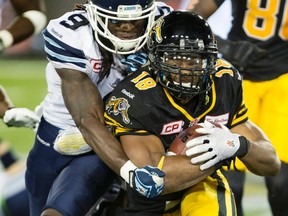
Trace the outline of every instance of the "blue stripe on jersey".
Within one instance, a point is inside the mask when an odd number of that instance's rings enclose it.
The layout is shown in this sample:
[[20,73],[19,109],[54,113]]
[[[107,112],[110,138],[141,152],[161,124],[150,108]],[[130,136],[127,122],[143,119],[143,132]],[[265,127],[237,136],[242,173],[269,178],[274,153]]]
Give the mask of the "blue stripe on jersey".
[[62,42],[55,37],[51,34],[46,29],[43,31],[43,35],[45,40],[45,46],[44,48],[46,53],[49,60],[62,63],[70,63],[82,68],[85,69],[87,60],[86,59],[83,51],[78,49],[76,49]]

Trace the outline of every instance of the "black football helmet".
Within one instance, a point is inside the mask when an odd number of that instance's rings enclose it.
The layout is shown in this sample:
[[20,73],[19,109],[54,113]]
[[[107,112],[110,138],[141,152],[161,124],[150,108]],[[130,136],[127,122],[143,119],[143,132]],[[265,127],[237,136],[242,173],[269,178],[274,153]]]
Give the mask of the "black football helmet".
[[[107,50],[113,53],[124,54],[128,54],[133,53],[142,48],[146,44],[149,32],[153,24],[156,11],[156,7],[155,0],[88,0],[87,4],[85,5],[89,21],[94,31],[95,38],[99,45],[103,47]],[[112,34],[108,28],[109,22],[114,23],[121,21],[135,21],[137,20],[145,20],[145,25],[141,35],[134,39],[130,39],[124,40],[119,38]],[[113,47],[108,46],[103,39],[112,43]]]
[[[210,75],[214,73],[217,59],[218,50],[216,42],[210,26],[202,17],[195,13],[190,11],[174,11],[159,18],[154,24],[150,32],[147,44],[149,51],[149,56],[152,68],[155,70],[158,81],[163,86],[173,95],[178,98],[185,99],[189,99],[196,95],[207,92],[211,87],[211,80]],[[188,63],[183,65],[183,61]]]

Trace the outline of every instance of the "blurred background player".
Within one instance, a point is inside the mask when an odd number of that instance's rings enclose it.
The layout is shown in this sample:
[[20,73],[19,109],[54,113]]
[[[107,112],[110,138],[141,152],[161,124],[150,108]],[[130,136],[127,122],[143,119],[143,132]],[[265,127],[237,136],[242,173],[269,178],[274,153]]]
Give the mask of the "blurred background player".
[[[288,146],[286,140],[286,133],[285,129],[288,118],[288,91],[287,87],[288,79],[288,45],[287,41],[288,37],[287,20],[287,8],[285,0],[268,1],[256,0],[245,0],[241,1],[231,0],[232,8],[232,26],[227,41],[217,37],[219,50],[223,57],[235,65],[243,75],[244,94],[244,98],[249,108],[249,116],[256,124],[262,128],[271,140],[282,162],[280,174],[275,177],[266,177],[265,180],[268,191],[268,199],[273,214],[278,216],[287,215],[288,209],[286,201],[288,197]],[[229,180],[237,198],[238,215],[242,215],[241,201],[245,176],[245,172],[230,171],[225,175],[231,180]],[[195,0],[191,0],[191,9],[206,18],[210,17],[225,0],[204,0],[198,1],[195,5]],[[243,171],[245,169],[238,163],[236,167]]]
[[[10,2],[17,15],[15,19],[11,23],[10,22],[6,28],[4,25],[4,29],[0,30],[0,52],[2,52],[6,49],[14,45],[23,41],[31,36],[40,32],[45,27],[47,20],[46,15],[42,12],[41,7],[41,3],[40,5],[41,0],[10,0]],[[8,1],[9,0],[0,0],[0,27],[1,25],[1,10]]]
[[[0,174],[0,201],[1,199],[0,208],[0,215],[3,216],[20,216],[18,215],[29,216],[29,204],[28,193],[25,186],[25,178],[24,178],[26,169],[25,160],[20,159],[17,154],[14,153],[8,142],[0,138],[0,159],[2,168],[2,172]],[[26,108],[15,108],[4,88],[0,85],[0,117],[4,122],[8,126],[23,127],[34,128],[38,125],[40,118],[32,111]]]

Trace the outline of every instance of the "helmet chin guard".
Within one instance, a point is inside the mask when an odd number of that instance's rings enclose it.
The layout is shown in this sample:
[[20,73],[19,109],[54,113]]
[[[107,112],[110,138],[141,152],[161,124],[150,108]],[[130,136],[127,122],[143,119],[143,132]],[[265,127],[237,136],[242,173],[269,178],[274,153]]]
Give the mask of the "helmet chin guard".
[[[118,54],[129,54],[134,53],[142,48],[146,44],[150,28],[151,28],[154,21],[155,14],[156,10],[156,6],[153,0],[89,0],[87,4],[85,5],[88,16],[88,19],[94,31],[95,38],[98,44],[108,51]],[[139,20],[144,20],[144,28],[142,32],[136,38],[130,39],[122,39],[112,34],[108,27],[109,22],[115,22],[128,21],[132,22]],[[107,43],[108,40],[111,44]]]

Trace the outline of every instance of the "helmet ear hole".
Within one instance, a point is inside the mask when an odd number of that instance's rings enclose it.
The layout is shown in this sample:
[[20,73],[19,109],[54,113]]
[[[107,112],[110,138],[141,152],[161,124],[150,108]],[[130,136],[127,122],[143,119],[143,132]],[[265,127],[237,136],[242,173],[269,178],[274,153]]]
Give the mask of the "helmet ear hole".
[[[127,54],[134,53],[139,50],[145,45],[147,41],[148,35],[154,21],[156,10],[156,5],[154,0],[108,0],[89,0],[85,6],[87,13],[89,21],[94,31],[95,39],[99,45],[110,52],[120,54]],[[131,35],[121,37],[121,34],[117,34],[117,28],[114,33],[111,28],[109,25],[116,25],[121,22],[128,22],[135,23],[141,20],[141,28],[138,26],[131,30]],[[111,42],[113,46],[107,45],[107,40]]]
[[151,65],[157,72],[159,83],[173,95],[179,98],[187,99],[199,94],[207,92],[211,86],[211,82],[210,75],[214,73],[217,59],[218,50],[215,38],[209,25],[203,18],[194,12],[186,11],[174,11],[161,17],[155,22],[149,35],[148,42],[149,55],[152,60]]

